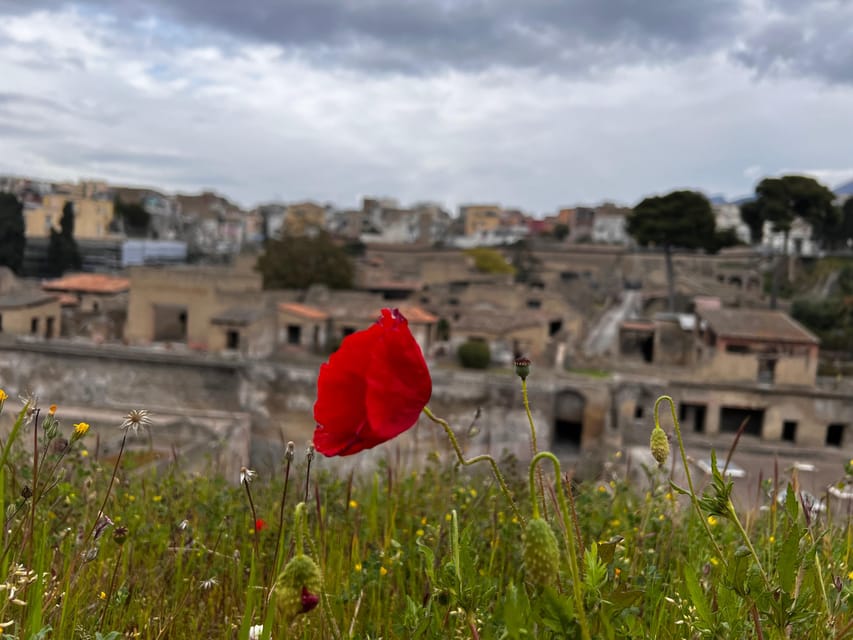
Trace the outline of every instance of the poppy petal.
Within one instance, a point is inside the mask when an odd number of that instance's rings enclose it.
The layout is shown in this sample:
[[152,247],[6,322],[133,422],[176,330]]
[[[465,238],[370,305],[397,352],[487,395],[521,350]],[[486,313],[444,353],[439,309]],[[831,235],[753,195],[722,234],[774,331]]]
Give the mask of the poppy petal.
[[320,369],[314,415],[317,426],[314,437],[314,444],[317,450],[327,456],[350,455],[382,443],[400,434],[415,423],[431,394],[431,379],[421,350],[410,331],[406,319],[396,310],[383,309],[379,321],[366,330],[347,336],[339,349]]
[[367,415],[365,402],[366,386],[364,372],[370,361],[373,347],[379,336],[379,328],[374,326],[367,330],[355,333],[345,338],[340,347],[320,369],[318,380],[317,399],[314,406],[314,417],[317,427],[314,436],[314,447],[324,455],[340,455],[350,447],[354,438],[367,427]]
[[431,396],[431,378],[420,347],[409,330],[407,321],[396,311],[396,316],[384,309],[382,323],[382,338],[375,344],[375,350],[367,376],[367,390],[366,403],[368,420],[373,433],[385,440],[395,437],[409,428],[418,420],[421,412]]

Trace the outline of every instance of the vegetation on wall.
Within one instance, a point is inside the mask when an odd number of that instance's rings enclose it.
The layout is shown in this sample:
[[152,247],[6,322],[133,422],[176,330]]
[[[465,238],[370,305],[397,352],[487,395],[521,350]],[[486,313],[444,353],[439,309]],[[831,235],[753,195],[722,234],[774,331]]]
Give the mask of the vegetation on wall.
[[479,247],[465,250],[465,254],[473,258],[475,269],[481,273],[498,274],[513,274],[515,271],[514,267],[506,260],[500,251],[486,247]]

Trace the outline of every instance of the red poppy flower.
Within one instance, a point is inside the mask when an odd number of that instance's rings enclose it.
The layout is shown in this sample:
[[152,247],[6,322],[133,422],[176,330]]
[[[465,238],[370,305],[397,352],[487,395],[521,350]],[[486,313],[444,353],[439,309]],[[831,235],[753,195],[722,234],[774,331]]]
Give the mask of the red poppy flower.
[[258,518],[255,522],[255,532],[259,532],[265,528],[266,524],[264,520],[260,518]]
[[408,328],[408,322],[398,310],[383,309],[380,319],[369,328],[346,337],[340,347],[320,369],[314,415],[317,426],[314,436],[314,446],[326,456],[350,455],[390,440],[413,426],[431,395],[431,378],[421,350]]

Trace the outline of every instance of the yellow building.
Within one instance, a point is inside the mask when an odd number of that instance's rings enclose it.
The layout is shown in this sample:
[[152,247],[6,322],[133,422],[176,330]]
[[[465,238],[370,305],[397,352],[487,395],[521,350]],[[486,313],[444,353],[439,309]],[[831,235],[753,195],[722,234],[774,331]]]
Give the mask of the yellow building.
[[[206,350],[224,340],[225,348],[237,348],[229,345],[234,339],[227,336],[227,330],[234,330],[234,325],[246,326],[255,325],[256,318],[250,312],[263,307],[261,275],[243,272],[222,266],[177,266],[168,268],[137,267],[130,270],[130,295],[125,336],[131,343],[170,342],[185,343],[192,348]],[[242,307],[248,314],[237,318],[236,307]],[[215,318],[217,327],[212,340],[211,323]]]
[[484,205],[470,205],[462,206],[460,210],[465,225],[464,229],[465,235],[472,235],[496,230],[501,224],[502,214],[502,210],[500,206],[495,204],[488,204]]
[[0,333],[19,335],[29,335],[47,338],[51,338],[59,336],[61,332],[61,307],[57,298],[39,291],[21,291],[0,296]]
[[311,228],[325,228],[326,212],[325,208],[313,202],[293,203],[286,208],[282,224],[281,235],[305,235]]
[[106,197],[84,198],[78,198],[68,194],[57,193],[45,195],[42,199],[41,206],[25,211],[26,237],[49,237],[51,228],[60,231],[60,222],[66,202],[72,202],[74,207],[74,238],[79,239],[95,239],[107,237],[110,233],[108,229],[114,217],[114,204],[112,200]]

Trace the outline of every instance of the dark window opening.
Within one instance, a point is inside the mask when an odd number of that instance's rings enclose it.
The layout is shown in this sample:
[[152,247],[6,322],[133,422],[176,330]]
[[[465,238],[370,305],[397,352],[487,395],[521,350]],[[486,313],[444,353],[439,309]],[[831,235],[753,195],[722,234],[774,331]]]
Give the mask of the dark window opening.
[[652,334],[643,340],[640,347],[644,362],[650,363],[653,362],[654,356],[654,335]]
[[583,426],[581,422],[558,419],[555,419],[554,442],[555,448],[561,447],[566,447],[576,449],[580,449],[582,438]]
[[31,328],[30,330],[31,334],[36,334],[38,333],[39,323],[39,318],[35,317],[31,319]]
[[764,409],[747,409],[741,408],[723,407],[720,411],[720,433],[736,433],[740,428],[742,424],[746,421],[746,426],[744,432],[747,435],[761,436],[763,428]]
[[749,349],[747,345],[727,344],[725,350],[727,353],[731,353],[744,354],[749,353]]
[[93,312],[98,312],[99,310],[99,302],[95,301],[94,301],[92,305],[92,308]]
[[775,377],[776,359],[761,359],[758,363],[758,382],[763,383],[773,383]]
[[526,304],[528,308],[533,309],[540,309],[542,304],[541,300],[535,299],[529,299]]
[[301,325],[287,325],[287,344],[297,345],[301,343]]
[[226,335],[226,348],[231,350],[235,350],[239,348],[239,343],[240,339],[239,332],[233,329],[231,330],[227,330]]
[[842,447],[846,425],[839,423],[828,424],[826,435],[826,440],[825,442],[827,446]]
[[52,316],[46,318],[46,322],[45,337],[48,338],[54,338],[54,328],[55,318]]
[[2,314],[0,314],[0,332],[4,331],[3,330],[2,318]]
[[796,434],[798,423],[797,421],[783,421],[782,438],[783,441],[792,442],[792,443],[796,442]]
[[696,433],[705,433],[705,423],[707,407],[702,404],[698,404],[682,403],[679,409],[679,420],[683,426],[688,426]]
[[344,326],[346,327],[342,327],[341,332],[342,337],[346,337],[354,333],[355,333],[356,329],[354,327]]
[[453,297],[448,299],[448,304],[452,306],[456,306],[460,303],[459,302],[458,298]]
[[563,320],[555,320],[550,322],[549,323],[549,337],[552,337],[561,331],[563,326]]
[[637,419],[642,419],[644,415],[644,410],[643,406],[639,405],[636,405],[634,411],[634,418]]

